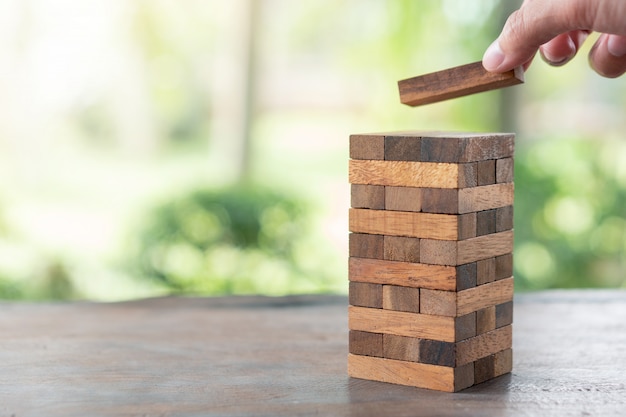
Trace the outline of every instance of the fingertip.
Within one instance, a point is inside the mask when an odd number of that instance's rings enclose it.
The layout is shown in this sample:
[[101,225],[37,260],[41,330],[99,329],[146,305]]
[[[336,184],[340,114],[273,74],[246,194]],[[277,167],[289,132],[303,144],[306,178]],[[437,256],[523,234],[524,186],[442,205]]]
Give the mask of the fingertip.
[[487,71],[496,72],[501,71],[501,67],[505,59],[505,56],[499,44],[499,40],[496,40],[488,47],[483,56],[482,62],[483,66]]

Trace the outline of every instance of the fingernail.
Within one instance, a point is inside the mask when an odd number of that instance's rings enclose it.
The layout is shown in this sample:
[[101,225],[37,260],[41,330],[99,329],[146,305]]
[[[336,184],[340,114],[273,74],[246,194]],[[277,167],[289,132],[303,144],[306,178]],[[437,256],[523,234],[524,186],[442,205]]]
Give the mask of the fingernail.
[[610,54],[616,57],[622,57],[626,55],[626,37],[615,35],[609,35],[607,41],[607,49]]
[[485,69],[489,71],[497,71],[500,66],[503,62],[505,58],[504,54],[499,44],[498,39],[489,46],[484,55],[482,62]]

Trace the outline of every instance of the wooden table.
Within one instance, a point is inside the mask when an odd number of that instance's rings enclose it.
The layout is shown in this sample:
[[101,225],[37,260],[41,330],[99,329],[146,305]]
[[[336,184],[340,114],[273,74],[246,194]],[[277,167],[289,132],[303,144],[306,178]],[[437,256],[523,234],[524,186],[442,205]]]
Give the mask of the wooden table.
[[332,296],[312,296],[277,298],[250,297],[211,299],[167,298],[121,303],[0,304],[0,417],[49,416],[290,416],[301,415],[344,416],[601,416],[626,415],[626,291],[574,291],[527,294],[516,297],[514,332],[514,373],[454,394],[443,393],[348,378],[346,374],[347,334],[347,298]]

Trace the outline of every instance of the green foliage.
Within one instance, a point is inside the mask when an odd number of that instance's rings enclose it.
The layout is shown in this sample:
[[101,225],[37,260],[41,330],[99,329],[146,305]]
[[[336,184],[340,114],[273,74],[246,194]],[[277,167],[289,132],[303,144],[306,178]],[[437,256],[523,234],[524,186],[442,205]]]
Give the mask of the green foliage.
[[[203,294],[256,293],[273,294],[295,291],[310,279],[300,263],[298,252],[308,228],[305,204],[266,188],[252,185],[237,185],[220,190],[202,189],[162,205],[153,211],[140,235],[138,254],[139,269],[142,275],[155,278],[173,292]],[[317,281],[311,288],[323,289],[325,283]]]
[[595,141],[580,139],[563,138],[549,141],[536,141],[528,144],[520,143],[516,157],[516,191],[515,210],[516,256],[516,280],[519,289],[529,289],[581,287],[613,287],[625,285],[626,259],[626,144],[622,141],[611,140]]

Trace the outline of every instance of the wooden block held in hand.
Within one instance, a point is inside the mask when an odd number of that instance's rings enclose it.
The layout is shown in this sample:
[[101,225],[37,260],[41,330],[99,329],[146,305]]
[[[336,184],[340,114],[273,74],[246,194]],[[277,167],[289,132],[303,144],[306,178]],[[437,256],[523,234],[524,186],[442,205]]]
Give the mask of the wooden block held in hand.
[[411,106],[415,106],[432,103],[448,99],[460,97],[471,94],[488,91],[523,83],[524,79],[524,72],[522,67],[518,67],[513,70],[503,73],[495,73],[486,71],[480,61],[400,81],[398,83],[401,102]]

